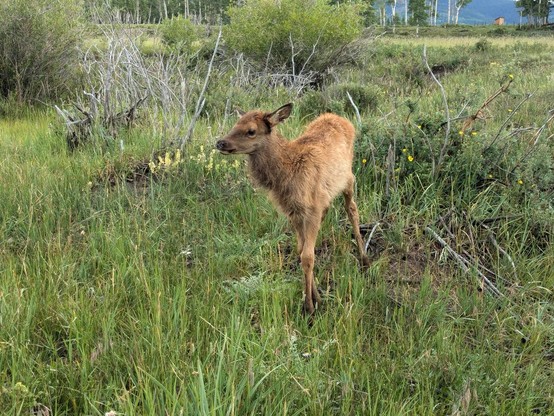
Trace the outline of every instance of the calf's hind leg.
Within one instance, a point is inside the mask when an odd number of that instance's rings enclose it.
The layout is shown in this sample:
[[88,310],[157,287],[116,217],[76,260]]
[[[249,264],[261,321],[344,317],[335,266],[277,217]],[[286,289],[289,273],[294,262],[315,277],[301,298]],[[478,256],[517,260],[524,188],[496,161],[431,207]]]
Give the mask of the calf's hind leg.
[[354,177],[352,176],[348,183],[347,188],[343,192],[345,203],[345,208],[353,229],[354,234],[357,245],[358,246],[360,261],[362,268],[366,268],[369,267],[369,259],[365,252],[365,249],[362,237],[361,236],[359,222],[359,215],[357,207],[353,197],[354,193]]

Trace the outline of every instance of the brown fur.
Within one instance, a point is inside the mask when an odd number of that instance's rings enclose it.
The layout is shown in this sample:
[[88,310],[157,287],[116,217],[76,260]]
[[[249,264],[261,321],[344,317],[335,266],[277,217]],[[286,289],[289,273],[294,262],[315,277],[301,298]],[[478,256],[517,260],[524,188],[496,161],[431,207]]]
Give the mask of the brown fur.
[[363,266],[367,266],[369,261],[365,253],[359,229],[359,217],[357,207],[353,197],[355,177],[352,172],[353,146],[355,135],[355,129],[349,121],[334,114],[324,114],[309,124],[303,135],[293,141],[286,140],[275,130],[275,126],[290,116],[292,104],[288,104],[271,113],[252,111],[244,114],[228,134],[215,145],[222,154],[247,154],[249,158],[249,168],[252,180],[259,186],[267,190],[272,201],[289,219],[296,233],[300,257],[305,279],[304,300],[305,310],[310,314],[314,312],[314,304],[320,301],[313,275],[315,245],[320,226],[329,206],[335,197],[342,193],[345,199],[345,207],[353,228]]

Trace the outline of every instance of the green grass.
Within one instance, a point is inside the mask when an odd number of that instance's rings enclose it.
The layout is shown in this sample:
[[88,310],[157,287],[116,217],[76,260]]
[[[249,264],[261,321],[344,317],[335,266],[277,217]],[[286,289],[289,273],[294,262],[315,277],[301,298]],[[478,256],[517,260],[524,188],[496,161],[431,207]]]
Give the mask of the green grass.
[[[485,51],[429,46],[429,63],[450,68],[442,77],[452,114],[475,111],[512,74],[514,84],[487,109],[487,119],[474,124],[475,135],[455,148],[440,174],[430,175],[432,155],[444,140],[444,130],[434,131],[445,118],[440,91],[421,68],[421,50],[395,42],[370,45],[366,59],[340,73],[339,82],[369,84],[378,91],[378,106],[363,114],[363,123],[356,151],[357,199],[363,223],[382,223],[373,241],[374,261],[368,273],[360,272],[341,200],[330,211],[319,238],[315,272],[325,299],[311,323],[301,312],[301,270],[293,253],[293,239],[286,222],[259,191],[252,190],[242,166],[211,152],[211,132],[221,128],[216,121],[201,120],[181,162],[160,174],[133,182],[124,180],[137,164],[150,156],[152,139],[146,124],[124,136],[125,152],[115,144],[88,145],[73,153],[67,151],[54,114],[37,112],[20,119],[0,119],[0,414],[28,414],[44,405],[55,415],[102,415],[112,410],[124,415],[323,414],[417,415],[474,414],[503,415],[552,414],[554,410],[553,364],[554,356],[554,253],[552,245],[551,131],[549,125],[540,147],[510,174],[535,131],[513,136],[502,133],[492,159],[485,150],[509,116],[510,123],[502,132],[541,125],[551,102],[552,50],[537,46],[491,46]],[[474,269],[465,274],[424,230],[450,211],[454,212],[450,225],[461,250],[468,250],[504,279],[495,281],[505,298],[481,292]],[[505,216],[490,226],[500,246],[510,254],[516,269],[491,245],[484,230],[470,221]],[[246,102],[277,107],[286,99],[281,91],[260,91]],[[394,173],[387,192],[385,159],[389,143],[395,143]],[[306,121],[296,114],[281,129],[289,138],[300,132]],[[535,95],[510,116],[527,91]],[[453,142],[462,122],[453,122]]]

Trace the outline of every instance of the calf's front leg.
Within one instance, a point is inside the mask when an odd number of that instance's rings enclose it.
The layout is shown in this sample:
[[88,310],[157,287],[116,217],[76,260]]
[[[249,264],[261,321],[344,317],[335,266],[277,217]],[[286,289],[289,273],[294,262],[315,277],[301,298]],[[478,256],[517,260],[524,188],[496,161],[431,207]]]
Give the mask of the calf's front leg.
[[301,264],[304,275],[304,311],[308,314],[313,314],[315,311],[315,304],[320,303],[321,298],[317,290],[314,277],[315,249],[315,245],[320,226],[321,213],[317,212],[312,215],[302,218],[295,218],[291,220],[296,232],[298,240]]

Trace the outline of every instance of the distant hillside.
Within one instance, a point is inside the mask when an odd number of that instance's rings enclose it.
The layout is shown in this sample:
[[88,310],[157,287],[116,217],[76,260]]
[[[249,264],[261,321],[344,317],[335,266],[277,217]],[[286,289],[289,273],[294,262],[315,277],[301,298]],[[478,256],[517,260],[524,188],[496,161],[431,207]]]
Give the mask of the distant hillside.
[[[461,10],[459,20],[460,23],[475,24],[491,24],[496,18],[501,16],[505,18],[507,24],[516,24],[520,22],[520,15],[513,0],[473,0],[470,4]],[[441,0],[444,5],[445,12],[448,4],[447,0]]]

